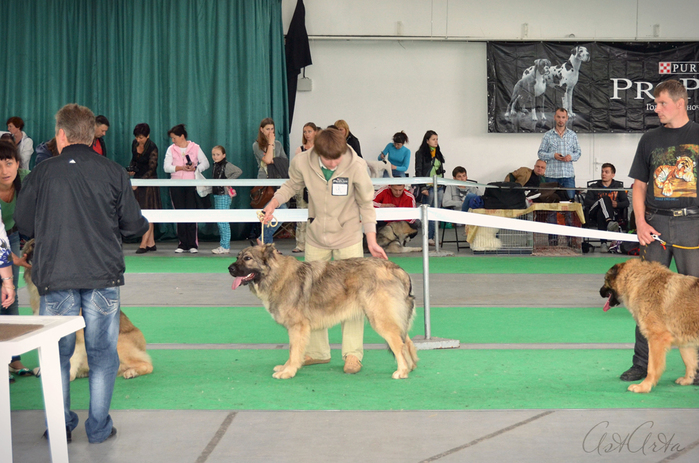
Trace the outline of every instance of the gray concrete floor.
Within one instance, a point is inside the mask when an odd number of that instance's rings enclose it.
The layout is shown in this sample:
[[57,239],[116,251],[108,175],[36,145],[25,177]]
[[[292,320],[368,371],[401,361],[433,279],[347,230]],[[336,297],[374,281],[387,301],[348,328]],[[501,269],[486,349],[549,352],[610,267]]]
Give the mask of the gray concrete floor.
[[[268,411],[224,410],[220,411],[120,410],[111,412],[118,431],[116,438],[99,445],[88,445],[83,426],[87,411],[78,411],[82,424],[74,431],[69,450],[71,462],[198,462],[494,462],[699,462],[699,412],[695,409],[605,409],[598,410],[358,411]],[[542,301],[537,275],[441,275],[432,280],[431,302],[433,306],[489,306],[522,307],[530,306],[585,307],[601,304],[597,293],[602,276],[564,275],[557,277],[571,290],[559,297]],[[197,279],[196,289],[182,286],[175,292],[157,275],[127,275],[121,301],[124,306],[174,305],[217,306],[248,306],[260,303],[245,290],[232,300],[217,289],[231,282],[226,275],[210,274]],[[49,462],[48,446],[41,436],[44,429],[44,411],[20,411],[12,413],[14,462]],[[200,254],[221,260],[226,266],[248,242],[234,242],[231,256],[215,256],[209,252],[219,243],[200,243]],[[419,305],[422,300],[422,275],[413,275]],[[158,243],[158,253],[173,253],[177,243]],[[293,248],[293,240],[281,240],[276,244],[285,254]],[[125,245],[125,253],[132,254],[137,245]],[[599,253],[579,257],[585,259],[601,257]],[[601,347],[631,348],[627,344]],[[456,252],[455,245],[447,245],[446,250]],[[461,250],[459,255],[470,255],[470,250]],[[581,348],[571,344],[558,348]],[[520,348],[552,347],[527,345]]]

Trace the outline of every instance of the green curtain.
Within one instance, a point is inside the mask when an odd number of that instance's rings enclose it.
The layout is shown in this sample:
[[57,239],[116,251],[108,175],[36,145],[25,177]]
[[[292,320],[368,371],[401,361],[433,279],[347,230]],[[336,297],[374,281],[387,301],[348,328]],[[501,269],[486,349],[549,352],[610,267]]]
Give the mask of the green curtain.
[[[255,178],[258,171],[251,149],[261,120],[269,116],[275,120],[278,138],[288,150],[289,128],[281,0],[35,0],[20,2],[3,0],[0,4],[5,20],[0,35],[3,51],[0,56],[3,72],[0,78],[0,105],[4,110],[4,117],[19,116],[25,121],[25,132],[38,144],[53,137],[56,111],[66,103],[77,102],[110,119],[110,130],[104,138],[109,157],[125,167],[130,161],[133,126],[145,121],[151,126],[151,138],[158,146],[161,158],[159,178],[168,178],[162,169],[162,160],[170,142],[166,132],[176,124],[185,123],[189,139],[200,145],[209,158],[212,146],[224,145],[230,161],[243,169],[243,178]],[[232,207],[248,207],[248,189],[240,189]],[[174,236],[174,226],[160,226],[161,238]],[[171,207],[167,190],[162,188],[163,207]],[[200,229],[214,234],[215,223]],[[243,227],[232,230],[239,235]]]

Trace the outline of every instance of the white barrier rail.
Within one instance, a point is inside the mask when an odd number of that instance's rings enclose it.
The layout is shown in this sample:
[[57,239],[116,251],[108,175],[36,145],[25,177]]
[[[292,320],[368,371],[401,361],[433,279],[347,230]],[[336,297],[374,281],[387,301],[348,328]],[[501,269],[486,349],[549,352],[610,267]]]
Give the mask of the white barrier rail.
[[[511,230],[587,238],[637,242],[637,236],[633,234],[603,231],[548,223],[526,221],[518,219],[501,217],[436,208],[427,208],[428,220]],[[143,209],[142,214],[152,223],[215,223],[219,222],[240,223],[251,223],[259,221],[257,214],[259,210],[255,209],[230,209],[226,210],[206,209],[181,209],[167,210],[161,209],[153,210]],[[409,220],[421,218],[419,208],[376,208],[377,220]],[[279,222],[302,222],[308,219],[308,209],[276,209],[274,216]]]
[[[190,180],[170,179],[131,179],[132,186],[157,187],[188,186],[224,186],[243,187],[266,186],[280,186],[288,179],[194,179]],[[422,185],[426,184],[433,185],[435,179],[428,177],[402,177],[398,178],[372,178],[372,183],[376,186],[392,185],[396,184],[411,185]],[[437,184],[441,186],[454,185],[459,186],[487,188],[498,188],[497,186],[475,182],[454,180],[437,177]],[[629,191],[630,188],[613,189],[613,188],[604,189],[581,187],[568,188],[560,187],[545,187],[540,190],[575,190],[598,191]],[[519,187],[515,189],[530,190],[531,188],[523,187]]]

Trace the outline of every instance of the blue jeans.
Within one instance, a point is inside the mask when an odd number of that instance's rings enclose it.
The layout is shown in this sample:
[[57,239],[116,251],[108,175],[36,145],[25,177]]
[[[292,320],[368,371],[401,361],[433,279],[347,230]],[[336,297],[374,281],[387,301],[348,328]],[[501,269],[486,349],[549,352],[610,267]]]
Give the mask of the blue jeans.
[[[392,174],[393,178],[402,178],[406,177],[406,172],[404,171],[399,171],[395,169],[392,169]],[[383,177],[384,178],[389,178],[388,173],[385,171],[384,170]]]
[[[220,246],[226,249],[230,249],[230,243],[231,237],[230,226],[229,222],[217,222],[220,238]],[[222,195],[212,195],[214,199],[214,205],[215,209],[221,209],[225,210],[230,209],[231,201],[231,197],[227,194]]]
[[[434,187],[429,187],[428,191],[430,195],[426,196],[421,194],[421,200],[422,204],[428,204],[429,207],[434,207]],[[435,221],[430,221],[428,225],[428,239],[434,239],[435,235]],[[442,202],[445,189],[445,186],[438,186],[438,206],[441,207]]]
[[[566,188],[575,188],[575,177],[560,178],[556,178],[546,177],[545,176],[546,182],[557,182],[561,187]],[[574,190],[567,190],[566,193],[571,201],[573,200],[575,192]]]
[[[90,369],[89,374],[89,383],[90,397],[89,414],[85,426],[89,442],[98,443],[106,440],[112,429],[113,424],[109,411],[119,364],[117,348],[120,314],[120,287],[97,289],[78,289],[51,292],[41,297],[40,315],[57,316],[78,316],[82,307],[82,315],[85,321],[85,345]],[[70,360],[75,348],[76,337],[74,333],[60,339],[59,346],[66,425],[72,430],[76,428],[79,420],[77,414],[70,410]]]
[[471,200],[479,196],[475,193],[467,193],[462,204],[462,211],[467,212],[470,208],[469,204]]
[[[0,315],[19,315],[18,304],[18,294],[16,293],[14,301],[9,307],[5,308],[0,305]],[[20,249],[19,245],[20,241],[19,232],[14,232],[8,236],[12,253],[18,256],[20,255]],[[19,266],[12,265],[13,277],[13,283],[16,289],[19,287]],[[11,362],[15,362],[22,358],[19,356],[13,356]]]
[[[269,244],[273,243],[273,237],[277,230],[281,227],[282,223],[278,222],[276,226],[267,226],[263,225],[264,231],[263,230],[264,236],[264,243]],[[288,205],[285,203],[281,205],[276,209],[287,209]]]

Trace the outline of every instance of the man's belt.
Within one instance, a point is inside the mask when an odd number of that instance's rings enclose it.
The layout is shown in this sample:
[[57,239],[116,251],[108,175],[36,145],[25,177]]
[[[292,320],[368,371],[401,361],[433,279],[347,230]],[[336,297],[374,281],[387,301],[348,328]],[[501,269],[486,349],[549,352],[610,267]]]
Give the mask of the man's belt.
[[699,215],[699,207],[694,207],[678,209],[657,209],[648,207],[646,210],[651,213],[656,214],[668,216],[678,217],[682,217],[692,215]]

